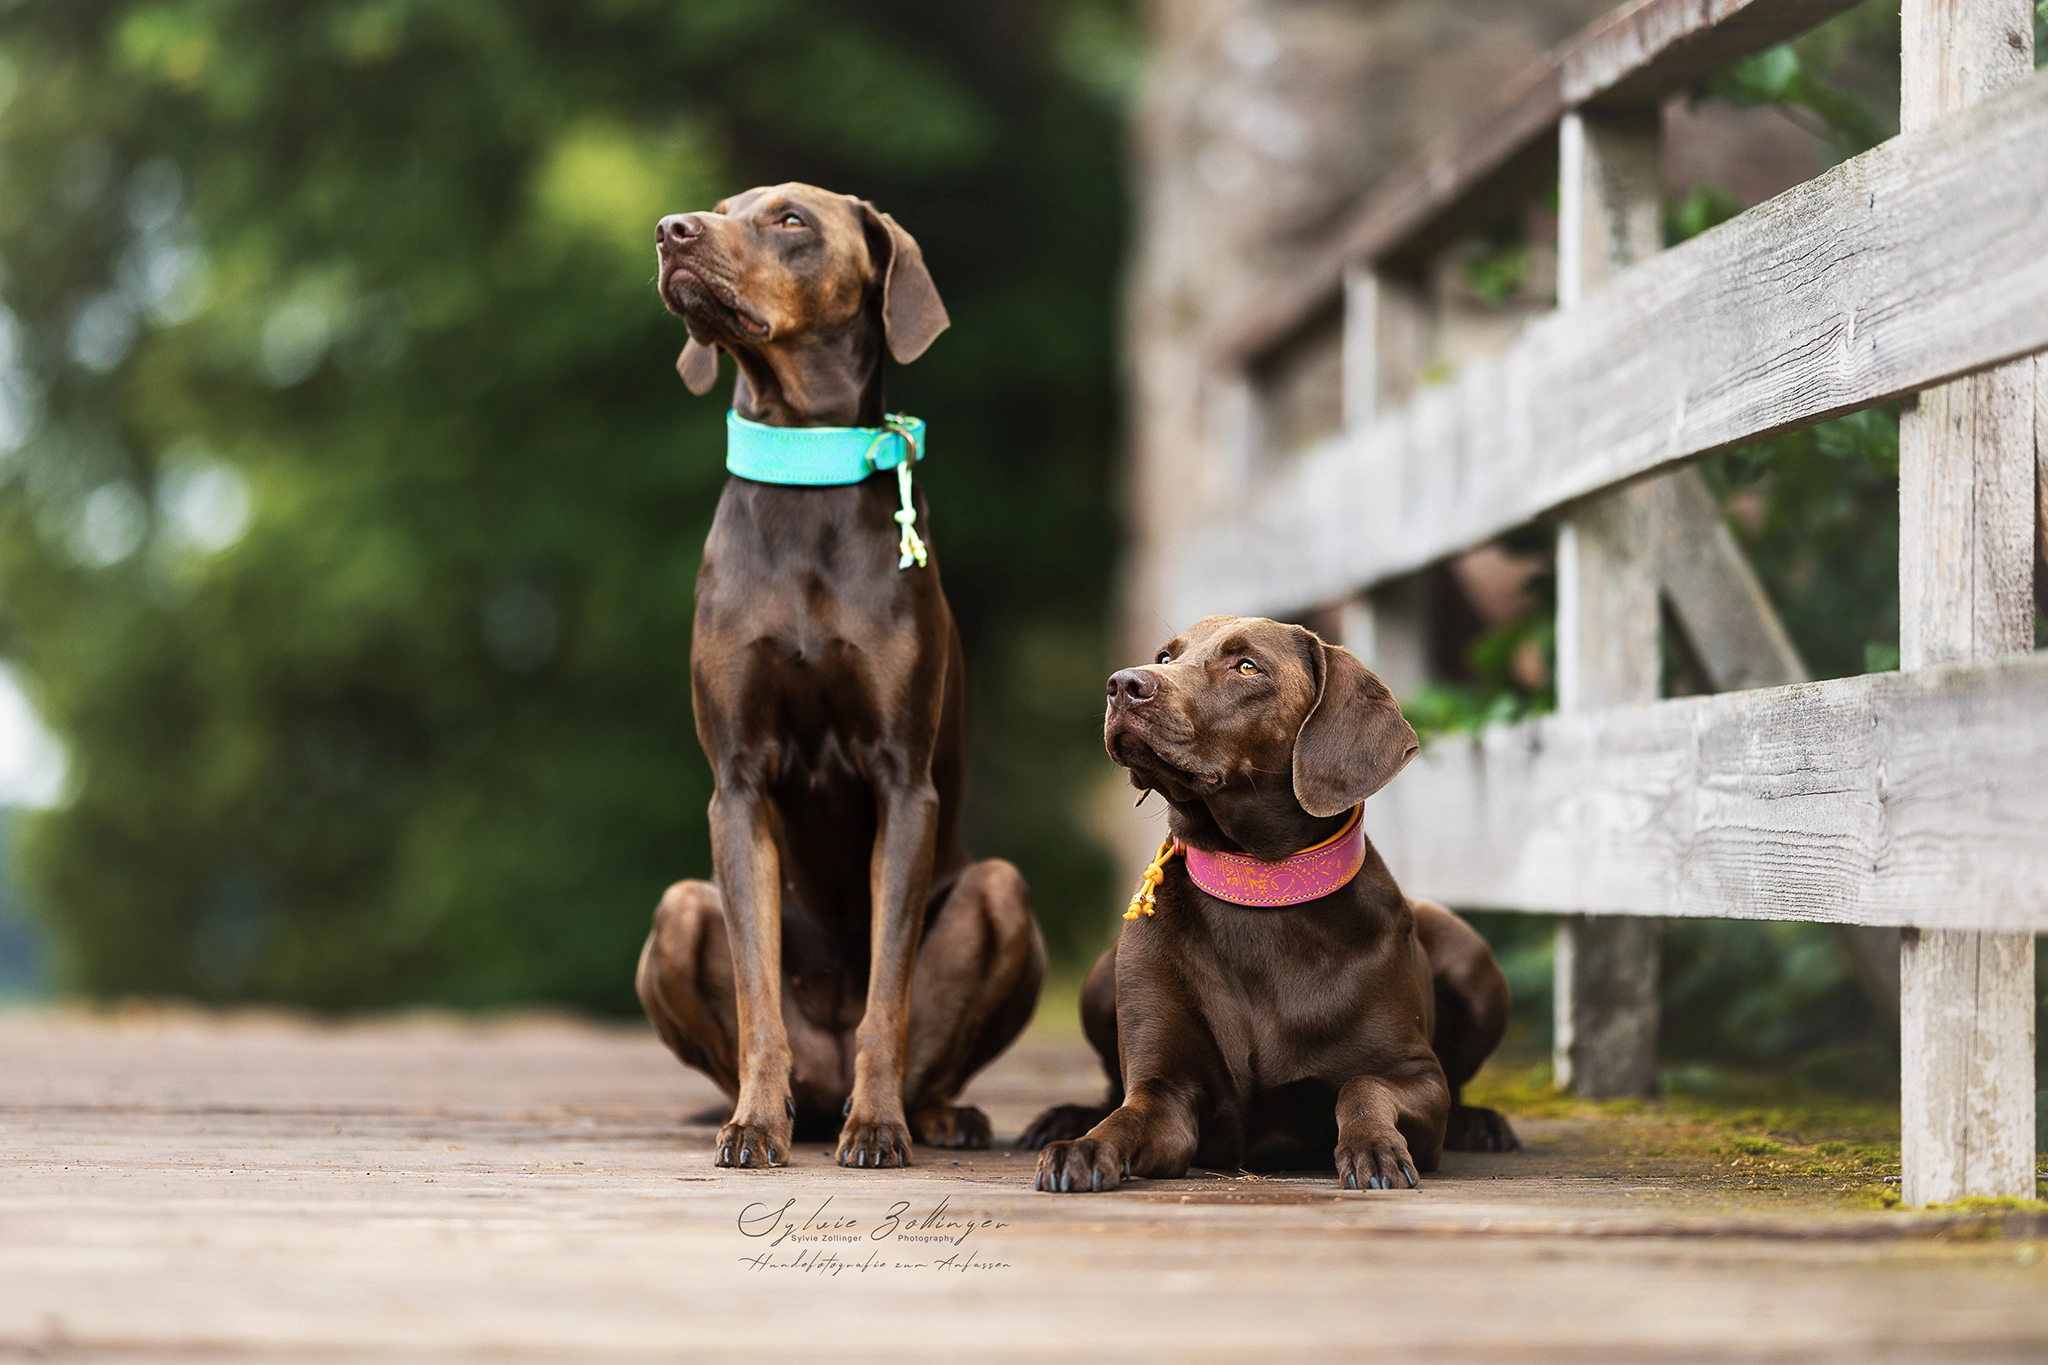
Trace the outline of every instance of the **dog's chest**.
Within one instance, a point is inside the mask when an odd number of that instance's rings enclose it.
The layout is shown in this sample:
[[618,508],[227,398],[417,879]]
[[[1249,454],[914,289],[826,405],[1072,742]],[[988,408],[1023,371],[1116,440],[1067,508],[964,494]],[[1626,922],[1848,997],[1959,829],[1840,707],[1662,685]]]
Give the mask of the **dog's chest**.
[[942,669],[950,625],[933,569],[899,570],[889,510],[863,485],[823,488],[785,488],[734,480],[721,501],[699,574],[692,654],[693,679],[721,713],[742,719],[742,730],[817,748],[807,765],[828,772],[840,767],[831,747],[841,739],[858,744],[875,738],[905,695],[916,691]]
[[1208,918],[1216,972],[1230,1006],[1210,1022],[1228,1063],[1257,1089],[1366,1069],[1384,1055],[1403,1051],[1429,1034],[1408,961],[1413,952],[1412,934],[1376,926],[1355,911],[1325,904],[1282,910],[1212,909]]

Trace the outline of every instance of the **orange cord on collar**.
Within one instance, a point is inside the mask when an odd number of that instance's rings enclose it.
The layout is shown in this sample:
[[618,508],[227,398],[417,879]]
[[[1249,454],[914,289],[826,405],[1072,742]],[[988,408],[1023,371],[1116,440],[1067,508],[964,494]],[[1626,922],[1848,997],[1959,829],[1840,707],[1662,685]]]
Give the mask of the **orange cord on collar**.
[[1152,861],[1144,871],[1139,886],[1123,916],[1126,921],[1154,915],[1156,906],[1156,889],[1164,882],[1165,864],[1182,851],[1178,840],[1168,838],[1162,842]]

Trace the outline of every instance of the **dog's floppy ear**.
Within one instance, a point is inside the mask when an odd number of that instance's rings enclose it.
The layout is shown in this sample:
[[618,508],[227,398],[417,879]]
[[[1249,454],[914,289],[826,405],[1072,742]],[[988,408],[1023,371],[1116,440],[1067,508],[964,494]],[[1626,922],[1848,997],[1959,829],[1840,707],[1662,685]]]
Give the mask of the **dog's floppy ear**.
[[702,396],[715,385],[718,375],[718,352],[717,347],[698,341],[693,335],[686,343],[676,362],[676,369],[692,395]]
[[1307,631],[1318,695],[1297,735],[1292,762],[1293,787],[1299,804],[1311,815],[1325,817],[1343,813],[1384,787],[1418,753],[1419,741],[1388,688],[1349,651],[1329,644]]
[[888,243],[883,285],[882,309],[885,338],[891,355],[900,364],[915,361],[951,322],[916,242],[891,216],[860,200],[860,208],[869,225],[871,242],[882,236]]

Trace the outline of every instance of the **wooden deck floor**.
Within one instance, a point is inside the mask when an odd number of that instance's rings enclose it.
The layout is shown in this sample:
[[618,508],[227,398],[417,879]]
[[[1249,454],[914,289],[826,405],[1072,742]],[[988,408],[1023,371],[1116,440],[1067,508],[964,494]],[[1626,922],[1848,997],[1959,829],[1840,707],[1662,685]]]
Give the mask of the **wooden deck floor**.
[[[1145,1183],[1101,1198],[1033,1195],[1025,1153],[929,1154],[910,1172],[840,1172],[810,1143],[781,1171],[731,1174],[710,1166],[710,1130],[682,1122],[716,1097],[641,1032],[534,1018],[479,1025],[424,1017],[327,1028],[277,1016],[0,1014],[0,1360],[631,1361],[662,1359],[1115,1360],[2042,1360],[2048,1353],[2048,1252],[2039,1223],[1850,1211],[1819,1191],[1745,1185],[1617,1160],[1614,1134],[1595,1121],[1524,1122],[1527,1153],[1455,1158],[1418,1193],[1339,1193],[1326,1177]],[[1076,1042],[1034,1034],[978,1083],[973,1095],[1010,1134],[1044,1101],[1092,1095],[1099,1083]],[[809,1218],[809,1232],[746,1234]]]

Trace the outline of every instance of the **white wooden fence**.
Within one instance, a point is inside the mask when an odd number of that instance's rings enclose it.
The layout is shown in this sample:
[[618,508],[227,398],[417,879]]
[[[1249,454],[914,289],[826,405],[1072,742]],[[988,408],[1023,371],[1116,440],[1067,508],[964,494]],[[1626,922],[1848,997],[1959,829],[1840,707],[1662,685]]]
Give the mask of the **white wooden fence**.
[[[1557,716],[1434,744],[1367,812],[1373,837],[1408,890],[1464,906],[1559,912],[1559,1079],[1598,1094],[1642,1087],[1654,1059],[1656,916],[1726,916],[1900,927],[1904,1191],[1909,1204],[2034,1191],[2033,933],[2048,930],[2048,658],[2032,654],[2037,443],[2047,457],[2048,323],[2048,73],[2033,73],[2031,0],[1905,0],[1902,135],[1679,247],[1661,251],[1657,102],[1848,7],[1844,0],[1637,0],[1580,34],[1495,113],[1392,180],[1323,257],[1215,348],[1203,482],[1216,525],[1177,538],[1187,556],[1157,566],[1176,622],[1219,610],[1296,616],[1344,602],[1345,638],[1371,657],[1410,647],[1386,589],[1395,580],[1538,517],[1560,512]],[[1689,462],[1721,448],[1901,399],[1902,673],[1810,683]],[[1419,266],[1554,173],[1559,185],[1558,310],[1531,320],[1501,353],[1434,387],[1418,382],[1434,307]],[[1752,689],[1658,701],[1660,595],[1719,687]],[[1341,396],[1341,429],[1292,452],[1267,448],[1303,431],[1285,389],[1318,369]]]

